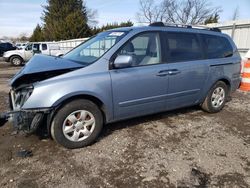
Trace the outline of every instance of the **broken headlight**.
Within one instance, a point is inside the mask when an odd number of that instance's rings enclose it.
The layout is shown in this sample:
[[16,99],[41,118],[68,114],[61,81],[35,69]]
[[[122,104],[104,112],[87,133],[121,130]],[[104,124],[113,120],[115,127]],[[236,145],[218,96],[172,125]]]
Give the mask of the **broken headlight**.
[[29,85],[31,86],[20,87],[16,89],[12,90],[11,91],[11,102],[13,109],[13,110],[18,109],[20,109],[28,99],[32,93],[33,91],[33,86]]

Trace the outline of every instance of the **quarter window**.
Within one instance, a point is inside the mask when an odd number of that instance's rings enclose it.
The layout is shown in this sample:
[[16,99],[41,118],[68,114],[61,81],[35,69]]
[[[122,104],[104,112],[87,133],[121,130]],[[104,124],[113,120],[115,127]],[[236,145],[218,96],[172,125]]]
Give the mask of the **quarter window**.
[[127,43],[125,45],[118,53],[118,55],[131,55],[133,59],[132,66],[140,66],[154,64],[158,64],[161,62],[160,45],[160,39],[159,34],[155,33],[145,33],[138,36],[131,40]]
[[168,50],[167,55],[168,53],[167,61],[171,63],[172,62],[191,61],[195,60],[199,60],[203,58],[202,47],[201,49],[200,44],[196,34],[187,33],[175,32],[170,32],[166,34]]
[[203,33],[202,37],[205,44],[207,54],[207,58],[209,59],[220,58],[231,57],[233,54],[233,49],[231,45],[227,39],[223,37],[216,36],[210,35],[204,35]]

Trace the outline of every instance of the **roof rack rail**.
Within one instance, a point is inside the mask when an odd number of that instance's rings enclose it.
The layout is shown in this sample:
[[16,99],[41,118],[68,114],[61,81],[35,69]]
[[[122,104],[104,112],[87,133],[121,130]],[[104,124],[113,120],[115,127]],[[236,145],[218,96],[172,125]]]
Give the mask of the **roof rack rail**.
[[218,28],[213,28],[205,26],[197,25],[180,24],[174,23],[165,23],[165,24],[162,22],[156,22],[152,23],[148,26],[159,27],[174,27],[189,28],[200,29],[204,29],[217,32],[221,32],[222,31]]

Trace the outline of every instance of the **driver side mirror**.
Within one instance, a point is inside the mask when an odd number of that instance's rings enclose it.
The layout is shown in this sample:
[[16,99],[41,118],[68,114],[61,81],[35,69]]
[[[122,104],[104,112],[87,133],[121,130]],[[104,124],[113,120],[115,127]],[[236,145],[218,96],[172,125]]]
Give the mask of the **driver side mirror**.
[[117,56],[115,60],[113,66],[114,64],[114,68],[123,68],[130,67],[132,64],[133,57],[129,55],[120,55],[118,56]]

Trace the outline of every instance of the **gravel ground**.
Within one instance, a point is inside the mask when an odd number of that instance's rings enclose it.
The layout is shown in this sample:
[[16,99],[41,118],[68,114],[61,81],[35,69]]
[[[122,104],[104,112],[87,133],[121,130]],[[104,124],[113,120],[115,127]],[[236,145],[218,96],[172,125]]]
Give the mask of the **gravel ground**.
[[[11,135],[13,130],[8,123],[0,129],[0,187],[16,187],[20,188],[31,187],[123,187],[209,187],[223,187],[230,188],[241,187],[245,188],[250,187],[250,94],[238,91],[233,96],[233,100],[228,103],[222,112],[215,114],[208,114],[202,111],[197,107],[193,107],[149,116],[116,123],[105,126],[100,139],[93,145],[82,149],[74,150],[68,150],[59,146],[52,140],[33,135],[28,137],[23,134]],[[7,95],[8,91],[7,80],[18,70],[1,61],[0,66],[0,111],[7,110]],[[20,158],[15,154],[22,149],[32,150],[34,156],[27,158]]]

